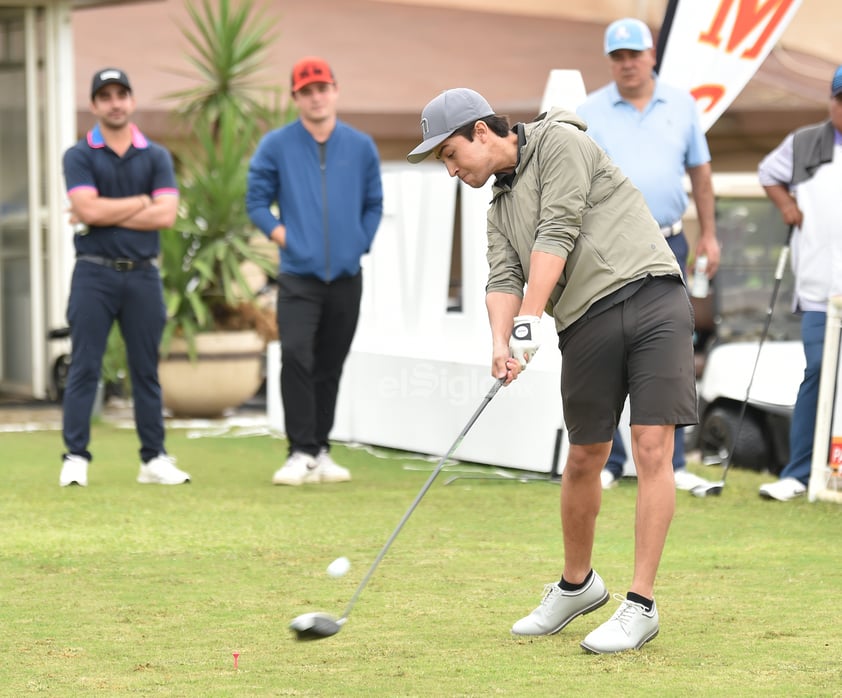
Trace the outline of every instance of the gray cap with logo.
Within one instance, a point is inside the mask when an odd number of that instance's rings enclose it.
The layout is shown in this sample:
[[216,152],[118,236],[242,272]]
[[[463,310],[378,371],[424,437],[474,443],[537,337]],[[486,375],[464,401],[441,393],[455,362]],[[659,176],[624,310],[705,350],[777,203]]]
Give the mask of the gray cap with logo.
[[412,163],[418,163],[425,159],[429,153],[461,127],[481,119],[494,115],[494,111],[489,104],[479,93],[467,88],[453,88],[445,91],[432,100],[423,108],[421,122],[422,142],[407,155],[407,160]]

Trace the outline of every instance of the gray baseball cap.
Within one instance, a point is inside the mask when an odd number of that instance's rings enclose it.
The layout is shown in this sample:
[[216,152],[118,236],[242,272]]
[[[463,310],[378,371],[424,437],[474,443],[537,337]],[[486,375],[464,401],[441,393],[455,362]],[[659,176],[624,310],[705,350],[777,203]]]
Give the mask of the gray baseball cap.
[[481,119],[494,115],[494,111],[489,104],[479,93],[467,88],[453,88],[445,91],[429,102],[422,111],[421,126],[423,141],[406,156],[409,163],[418,163],[425,159],[429,153],[461,127]]

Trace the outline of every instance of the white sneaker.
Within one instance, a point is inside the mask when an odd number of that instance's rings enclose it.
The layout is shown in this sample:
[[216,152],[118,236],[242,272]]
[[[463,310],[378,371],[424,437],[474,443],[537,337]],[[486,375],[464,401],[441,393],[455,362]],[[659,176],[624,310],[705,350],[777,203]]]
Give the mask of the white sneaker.
[[690,491],[697,487],[701,486],[705,487],[711,484],[708,480],[696,475],[685,468],[681,468],[674,471],[675,485],[678,490]]
[[316,457],[316,461],[318,469],[319,478],[321,482],[334,483],[351,481],[351,476],[350,471],[346,468],[337,464],[330,456],[328,450],[323,448],[319,452]]
[[284,485],[297,486],[306,483],[316,483],[320,482],[318,464],[314,457],[306,453],[299,451],[291,453],[284,465],[273,474],[272,483],[276,485]]
[[64,456],[62,468],[60,475],[60,486],[65,487],[70,485],[87,486],[88,482],[87,474],[89,462],[85,457],[69,454]]
[[612,472],[605,467],[600,474],[601,486],[603,490],[607,490],[616,487],[618,483],[618,478],[616,478]]
[[583,649],[596,654],[611,653],[634,649],[639,649],[647,642],[655,638],[659,631],[659,617],[654,601],[651,611],[647,611],[644,606],[615,594],[614,598],[621,602],[620,606],[610,619],[587,635],[580,644]]
[[777,481],[773,483],[768,483],[760,486],[759,491],[760,496],[769,499],[773,499],[784,502],[805,494],[807,488],[799,480],[789,477]]
[[144,464],[141,464],[137,482],[143,484],[151,484],[174,485],[182,484],[190,482],[190,475],[175,466],[175,458],[167,454],[161,454]]
[[541,604],[531,614],[514,623],[510,632],[517,635],[548,635],[557,633],[576,617],[586,614],[599,608],[607,602],[609,595],[600,576],[593,570],[590,581],[584,588],[574,591],[563,591],[558,583],[546,584]]

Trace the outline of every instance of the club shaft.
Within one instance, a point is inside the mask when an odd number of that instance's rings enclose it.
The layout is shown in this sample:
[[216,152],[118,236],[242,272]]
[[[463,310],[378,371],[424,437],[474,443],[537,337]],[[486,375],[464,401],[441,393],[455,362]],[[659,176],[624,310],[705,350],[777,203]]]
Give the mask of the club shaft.
[[777,299],[790,249],[790,245],[794,227],[789,225],[786,241],[780,251],[775,273],[775,278],[770,302],[767,309],[765,321],[744,399],[742,403],[732,443],[723,468],[722,485],[724,485],[733,457],[744,420],[750,396],[750,393],[758,366],[762,348],[769,333],[774,309]]
[[445,455],[440,459],[437,465],[409,507],[375,559],[350,600],[340,620],[344,622],[349,616],[358,598],[394,541],[413,512],[442,470],[446,462],[459,446],[478,418],[504,383],[504,379],[497,379],[492,387]]

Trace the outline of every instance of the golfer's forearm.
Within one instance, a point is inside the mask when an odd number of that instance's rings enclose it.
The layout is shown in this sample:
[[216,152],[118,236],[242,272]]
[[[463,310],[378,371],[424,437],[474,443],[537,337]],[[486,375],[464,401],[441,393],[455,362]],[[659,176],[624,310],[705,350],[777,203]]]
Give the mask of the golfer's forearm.
[[495,346],[507,347],[511,333],[513,319],[518,313],[521,303],[521,299],[518,295],[500,292],[489,292],[486,296],[486,302],[493,342]]
[[557,284],[565,267],[566,260],[556,255],[539,251],[532,251],[530,258],[530,269],[526,292],[520,307],[518,315],[526,315],[541,316],[553,290]]

